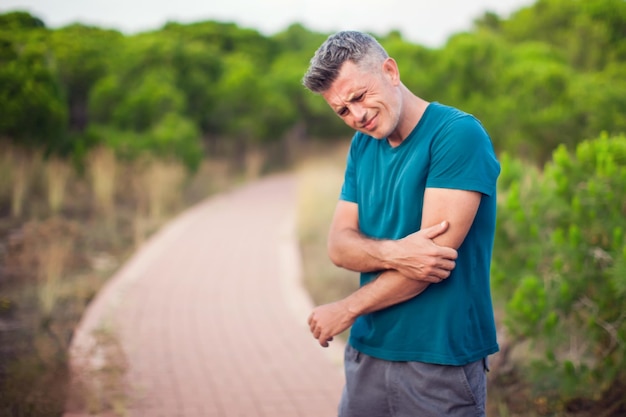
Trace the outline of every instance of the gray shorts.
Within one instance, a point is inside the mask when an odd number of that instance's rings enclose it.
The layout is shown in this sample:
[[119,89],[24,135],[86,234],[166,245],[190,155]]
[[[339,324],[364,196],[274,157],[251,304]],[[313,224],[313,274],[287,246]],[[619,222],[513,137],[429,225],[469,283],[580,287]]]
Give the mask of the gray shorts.
[[339,417],[485,417],[487,358],[462,366],[449,366],[415,362],[394,362],[378,359],[364,354],[347,345],[345,352],[345,361],[346,383],[339,406]]

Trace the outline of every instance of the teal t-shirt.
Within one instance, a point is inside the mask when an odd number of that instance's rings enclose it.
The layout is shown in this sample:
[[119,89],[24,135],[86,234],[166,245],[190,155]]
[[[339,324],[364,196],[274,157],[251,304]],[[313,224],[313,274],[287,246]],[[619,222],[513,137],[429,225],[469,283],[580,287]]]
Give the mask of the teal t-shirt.
[[[454,108],[437,103],[431,103],[410,135],[398,146],[393,149],[386,140],[378,140],[359,132],[354,135],[347,160],[345,178],[340,198],[358,204],[360,230],[364,235],[379,239],[398,239],[420,230],[424,191],[426,187],[468,190],[482,193],[482,198],[474,222],[458,252],[455,268],[449,278],[438,284],[432,284],[417,297],[377,312],[361,316],[353,323],[349,342],[356,349],[371,356],[393,361],[416,361],[448,365],[462,365],[482,358],[498,351],[490,288],[490,266],[495,228],[496,202],[496,183],[500,168],[490,138],[481,124],[475,117]],[[361,285],[368,283],[380,272],[361,273]]]

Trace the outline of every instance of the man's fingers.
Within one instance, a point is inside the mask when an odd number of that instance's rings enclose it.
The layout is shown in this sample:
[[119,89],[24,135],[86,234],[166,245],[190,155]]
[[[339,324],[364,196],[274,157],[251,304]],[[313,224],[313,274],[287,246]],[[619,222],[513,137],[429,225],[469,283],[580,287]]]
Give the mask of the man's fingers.
[[314,317],[314,312],[309,316],[308,323],[313,337],[319,341],[320,345],[324,347],[328,347],[328,341],[332,341],[332,337],[322,336],[322,329],[317,324],[317,322]]
[[313,332],[313,334],[314,338],[319,339],[321,335],[321,331],[322,332],[320,328],[315,328]]
[[425,235],[428,239],[433,239],[447,231],[449,224],[447,221],[444,221],[440,223],[421,230]]
[[449,275],[449,271],[452,271],[455,267],[456,266],[456,262],[449,259],[442,259],[439,267],[440,269],[448,272],[448,276]]
[[328,347],[330,342],[333,340],[333,336],[329,336],[323,332],[322,328],[318,326],[315,320],[311,317],[309,321],[310,330],[313,336],[319,343],[323,347]]
[[425,278],[424,281],[432,283],[438,283],[446,279],[450,276],[451,270],[454,269],[455,264],[452,260],[448,262],[445,262],[445,266],[436,267],[431,270]]
[[441,282],[446,278],[443,278],[437,275],[432,274],[427,276],[421,281],[423,281],[436,284]]
[[329,342],[333,341],[333,337],[328,337],[330,338],[322,338],[318,339],[321,346],[324,347],[329,347]]
[[[448,230],[449,226],[449,221],[444,221],[440,223],[420,230],[420,233],[423,233],[425,237],[431,240],[444,233]],[[444,258],[451,259],[456,259],[458,254],[456,250],[451,248],[447,247],[440,246],[440,256]]]
[[436,268],[435,268],[431,271],[430,275],[433,276],[442,280],[448,278],[450,275],[452,270],[454,269],[455,263],[451,261],[452,262],[447,262],[446,261],[445,266],[440,266]]

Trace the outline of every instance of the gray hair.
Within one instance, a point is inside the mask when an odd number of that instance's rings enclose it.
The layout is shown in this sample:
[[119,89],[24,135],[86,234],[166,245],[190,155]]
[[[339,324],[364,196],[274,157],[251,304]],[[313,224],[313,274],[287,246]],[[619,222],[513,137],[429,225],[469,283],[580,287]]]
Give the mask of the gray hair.
[[366,68],[382,62],[389,56],[385,50],[375,38],[368,34],[356,31],[341,31],[330,36],[318,49],[311,60],[310,65],[302,80],[303,86],[315,93],[322,93],[329,89],[338,76],[342,66],[346,61],[350,61],[362,68]]

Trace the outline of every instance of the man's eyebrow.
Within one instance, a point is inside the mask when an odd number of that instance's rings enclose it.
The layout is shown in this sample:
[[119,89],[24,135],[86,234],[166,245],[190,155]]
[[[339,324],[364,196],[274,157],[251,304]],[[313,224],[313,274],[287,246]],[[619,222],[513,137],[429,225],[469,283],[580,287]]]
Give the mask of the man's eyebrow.
[[[349,103],[355,100],[355,95],[357,95],[357,92],[354,92],[354,91],[350,93],[344,101],[344,102]],[[341,105],[334,107],[334,109],[336,113],[341,113],[344,109],[348,108],[344,105],[342,103]]]
[[341,107],[337,107],[334,109],[335,113],[339,114],[339,115],[346,109],[348,108],[345,106],[339,106]]

